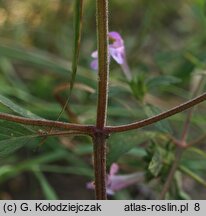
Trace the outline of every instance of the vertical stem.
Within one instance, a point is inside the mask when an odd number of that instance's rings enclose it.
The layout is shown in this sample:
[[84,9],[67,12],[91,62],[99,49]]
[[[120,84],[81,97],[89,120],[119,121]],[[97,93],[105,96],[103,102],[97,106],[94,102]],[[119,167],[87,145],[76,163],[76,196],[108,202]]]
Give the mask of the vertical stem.
[[176,151],[175,160],[172,166],[168,176],[164,185],[161,193],[159,199],[165,199],[166,194],[168,191],[170,187],[174,177],[176,171],[179,165],[179,163],[181,159],[182,155],[184,151],[184,149],[177,147]]
[[94,138],[93,137],[94,149],[94,161],[95,179],[95,195],[97,200],[105,200],[107,199],[106,192],[106,140],[104,135],[99,133],[98,135],[98,132]]
[[108,0],[96,0],[97,10],[97,29],[98,51],[98,100],[97,111],[96,130],[94,134],[93,140],[94,148],[94,158],[95,180],[95,187],[96,199],[100,200],[104,200],[107,198],[106,195],[106,137],[103,131],[106,125],[107,111],[108,89],[109,70],[108,47]]
[[[194,111],[194,107],[191,107],[193,108],[189,110],[184,124],[182,133],[181,140],[180,139],[181,146],[177,146],[175,158],[176,158],[172,166],[166,181],[163,187],[163,189],[160,195],[160,199],[165,199],[166,194],[168,191],[171,185],[176,171],[178,167],[183,153],[184,153],[185,149],[186,148],[182,148],[187,142],[186,140],[189,132],[190,122]],[[205,82],[205,78],[202,78],[199,82],[196,88],[192,94],[192,98],[193,97],[197,95],[203,90]]]
[[[184,124],[183,129],[181,140],[182,142],[186,142],[187,136],[189,131],[190,123],[194,110],[194,106],[193,108],[189,110]],[[194,97],[196,97],[204,88],[205,83],[206,79],[205,77],[201,77],[201,78],[198,83],[194,91],[193,93],[192,91],[192,95],[191,98]]]
[[107,107],[108,91],[108,83],[109,71],[108,50],[108,0],[97,0],[97,28],[98,50],[98,97],[97,118],[96,125],[98,129],[102,130],[106,124]]

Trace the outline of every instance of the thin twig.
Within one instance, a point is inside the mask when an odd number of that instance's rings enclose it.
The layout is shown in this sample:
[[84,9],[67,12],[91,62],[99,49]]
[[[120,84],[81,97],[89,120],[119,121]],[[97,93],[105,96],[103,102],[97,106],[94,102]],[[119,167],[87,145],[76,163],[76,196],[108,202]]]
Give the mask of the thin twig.
[[[70,88],[70,83],[61,83],[60,85],[56,86],[54,90],[53,89],[53,94],[56,99],[60,104],[62,107],[62,109],[65,105],[66,101],[61,95],[61,91],[62,92]],[[72,123],[80,124],[80,122],[77,115],[73,112],[69,104],[69,102],[65,108],[65,111],[68,117]],[[90,93],[95,93],[95,90],[89,86],[86,85],[82,83],[74,83],[74,88]]]
[[192,118],[194,108],[192,107],[188,112],[188,113],[186,117],[185,123],[184,124],[181,138],[180,142],[182,143],[186,143],[187,136],[189,131],[191,118]]
[[69,85],[67,84],[62,84],[64,85],[56,86],[58,87],[54,89],[53,94],[56,99],[60,104],[66,113],[70,121],[70,122],[78,124],[80,123],[77,116],[75,114],[71,109],[68,103],[66,107],[65,108],[66,100],[60,95],[61,91],[65,91],[63,90],[68,89]]
[[144,127],[152,124],[174,115],[192,107],[206,100],[206,93],[205,93],[201,95],[184,103],[166,111],[161,113],[157,115],[143,120],[128,124],[119,126],[108,126],[104,129],[109,133],[111,133],[127,131]]

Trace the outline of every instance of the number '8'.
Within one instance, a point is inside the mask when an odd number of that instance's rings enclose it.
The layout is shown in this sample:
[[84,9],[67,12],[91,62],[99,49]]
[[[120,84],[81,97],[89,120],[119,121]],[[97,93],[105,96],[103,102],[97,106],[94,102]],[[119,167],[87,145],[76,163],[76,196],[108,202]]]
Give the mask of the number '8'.
[[200,209],[200,204],[199,203],[195,203],[194,209],[195,211],[199,211]]

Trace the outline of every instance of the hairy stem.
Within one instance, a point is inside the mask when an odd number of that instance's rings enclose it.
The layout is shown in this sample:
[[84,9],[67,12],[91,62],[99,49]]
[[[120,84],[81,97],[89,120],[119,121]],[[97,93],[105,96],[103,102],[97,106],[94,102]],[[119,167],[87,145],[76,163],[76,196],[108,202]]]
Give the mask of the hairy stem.
[[98,51],[98,97],[97,114],[96,127],[97,133],[94,134],[93,142],[94,146],[94,157],[95,179],[95,189],[96,199],[101,200],[106,200],[106,187],[105,189],[106,181],[106,141],[106,137],[104,133],[104,128],[106,124],[107,112],[108,88],[109,69],[108,48],[108,0],[96,0],[97,10],[97,29]]
[[153,117],[152,117],[139,121],[129,124],[118,126],[108,126],[104,129],[109,133],[111,133],[127,131],[144,127],[152,124],[162,120],[171,116],[175,114],[179,113],[196,105],[206,100],[206,93],[205,93],[201,95],[180,105],[168,110],[157,115]]
[[92,134],[94,130],[94,126],[88,125],[84,125],[68,123],[57,121],[48,120],[42,119],[32,119],[18,116],[9,114],[1,113],[0,111],[0,119],[23,124],[28,125],[41,126],[58,128],[62,129],[79,131],[80,132],[85,132],[89,134]]
[[97,114],[97,118],[96,125],[98,129],[103,129],[106,124],[107,111],[108,89],[109,68],[108,53],[108,0],[97,0],[97,26],[98,32],[97,30],[98,40],[98,92],[98,97]]
[[[169,110],[161,113],[155,116],[133,123],[125,125],[117,126],[105,126],[104,131],[108,133],[122,132],[125,131],[136,129],[147,126],[154,123],[159,121],[190,108],[206,100],[206,93],[203,94],[180,105]],[[42,126],[53,127],[70,130],[74,130],[86,132],[91,133],[94,131],[94,126],[90,125],[84,125],[67,123],[63,122],[55,121],[40,119],[32,119],[9,114],[3,113],[0,112],[0,119],[3,119],[8,121],[15,122],[28,125],[33,125]]]
[[94,161],[95,179],[95,191],[96,199],[99,200],[105,200],[107,199],[106,192],[106,140],[105,135],[101,133],[97,133],[94,137],[93,139],[94,149]]

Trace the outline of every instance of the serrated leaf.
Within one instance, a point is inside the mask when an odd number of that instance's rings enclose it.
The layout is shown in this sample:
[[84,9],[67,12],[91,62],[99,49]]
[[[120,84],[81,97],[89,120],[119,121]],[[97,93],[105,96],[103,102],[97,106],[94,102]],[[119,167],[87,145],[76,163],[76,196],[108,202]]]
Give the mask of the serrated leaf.
[[152,90],[163,86],[167,86],[173,84],[179,83],[182,81],[178,78],[173,76],[163,75],[161,76],[150,78],[151,79],[147,80],[146,85],[149,90]]
[[16,104],[7,98],[2,95],[0,95],[0,103],[1,103],[13,111],[20,115],[28,118],[40,119],[42,118],[25,109]]
[[[166,119],[160,121],[156,123],[155,122],[155,126],[158,127],[156,128],[162,132],[168,133],[172,134],[172,130],[170,126],[169,121]],[[148,117],[151,117],[156,115],[162,112],[161,111],[159,108],[152,105],[146,105],[144,108],[145,112]]]
[[118,134],[112,134],[109,140],[108,145],[108,149],[107,164],[110,165],[114,162],[118,162],[117,161],[120,157],[128,152],[133,148],[142,142],[143,142],[144,138],[144,136],[140,134],[140,132],[131,131],[131,132],[122,133]]

